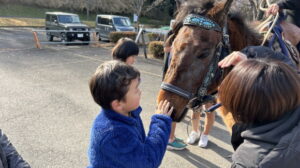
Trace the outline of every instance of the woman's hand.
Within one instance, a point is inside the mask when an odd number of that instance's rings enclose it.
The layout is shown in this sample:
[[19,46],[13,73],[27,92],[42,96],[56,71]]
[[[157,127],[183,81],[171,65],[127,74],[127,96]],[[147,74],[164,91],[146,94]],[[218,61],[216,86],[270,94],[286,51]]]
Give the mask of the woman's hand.
[[227,68],[225,67],[233,66],[237,64],[242,61],[247,60],[247,56],[241,52],[237,51],[235,51],[233,52],[218,63],[218,66],[222,68]]
[[270,6],[269,7],[266,12],[266,16],[273,15],[275,16],[279,10],[279,8],[278,4],[273,4]]
[[161,114],[169,116],[171,116],[171,115],[173,111],[173,107],[170,108],[170,103],[166,100],[162,101],[161,100],[157,108],[156,112],[157,114]]

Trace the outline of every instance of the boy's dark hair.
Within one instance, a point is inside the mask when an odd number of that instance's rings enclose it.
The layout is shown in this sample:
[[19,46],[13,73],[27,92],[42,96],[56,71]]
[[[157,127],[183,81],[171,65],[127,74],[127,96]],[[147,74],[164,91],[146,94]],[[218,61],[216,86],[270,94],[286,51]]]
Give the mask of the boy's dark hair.
[[132,40],[128,38],[120,38],[115,46],[112,50],[112,55],[113,59],[121,60],[121,61],[125,62],[127,58],[134,55],[138,55],[139,51],[139,48],[137,44]]
[[128,91],[131,81],[140,77],[140,72],[135,68],[122,62],[118,61],[107,61],[99,66],[94,74],[91,78],[89,82],[90,91],[92,95],[95,102],[105,109],[111,109],[111,102],[114,100],[124,100],[125,95]]

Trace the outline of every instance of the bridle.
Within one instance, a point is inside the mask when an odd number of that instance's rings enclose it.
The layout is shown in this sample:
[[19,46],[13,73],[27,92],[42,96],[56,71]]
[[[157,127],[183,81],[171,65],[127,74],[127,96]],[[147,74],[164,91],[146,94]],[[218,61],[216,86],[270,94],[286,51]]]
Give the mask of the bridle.
[[208,96],[208,88],[212,81],[218,75],[216,75],[218,67],[218,62],[230,53],[230,48],[228,30],[227,22],[227,18],[226,16],[224,27],[222,28],[215,22],[212,20],[206,17],[200,15],[194,14],[190,14],[184,18],[183,25],[186,26],[197,26],[204,29],[211,30],[222,33],[222,39],[216,46],[214,56],[211,61],[204,79],[200,87],[198,88],[196,93],[192,93],[169,83],[162,83],[161,86],[162,89],[176,94],[181,96],[189,100],[188,106],[189,108],[193,108],[202,104],[205,103]]

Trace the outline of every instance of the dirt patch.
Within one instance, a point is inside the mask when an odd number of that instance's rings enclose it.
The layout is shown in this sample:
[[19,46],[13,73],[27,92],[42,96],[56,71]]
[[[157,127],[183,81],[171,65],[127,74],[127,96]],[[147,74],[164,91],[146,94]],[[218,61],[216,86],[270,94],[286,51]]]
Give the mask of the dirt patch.
[[[40,27],[45,26],[45,19],[27,18],[7,18],[3,17],[2,19],[0,16],[0,26],[23,26],[36,27]],[[95,23],[91,21],[83,21],[83,23],[88,25],[90,27],[94,27]]]
[[24,18],[0,18],[0,26],[44,26],[45,24],[44,19],[40,19]]
[[113,43],[94,43],[90,45],[93,47],[97,47],[101,48],[112,49],[113,48],[115,44]]

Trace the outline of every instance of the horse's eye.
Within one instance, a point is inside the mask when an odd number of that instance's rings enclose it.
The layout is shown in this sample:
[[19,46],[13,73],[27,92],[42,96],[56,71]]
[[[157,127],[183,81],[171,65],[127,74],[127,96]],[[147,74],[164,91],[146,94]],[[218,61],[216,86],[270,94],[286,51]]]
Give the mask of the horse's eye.
[[202,53],[198,56],[197,57],[197,58],[202,59],[207,57],[211,54],[208,52],[204,52]]

